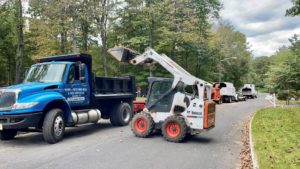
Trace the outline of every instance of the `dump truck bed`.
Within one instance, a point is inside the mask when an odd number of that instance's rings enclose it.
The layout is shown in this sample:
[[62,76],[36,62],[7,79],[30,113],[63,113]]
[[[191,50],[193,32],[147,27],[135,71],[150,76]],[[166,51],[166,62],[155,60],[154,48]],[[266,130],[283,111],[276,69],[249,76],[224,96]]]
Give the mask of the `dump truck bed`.
[[124,77],[95,77],[94,82],[94,95],[96,99],[110,99],[129,98],[134,98],[136,93],[135,88],[135,80],[134,76],[128,76]]

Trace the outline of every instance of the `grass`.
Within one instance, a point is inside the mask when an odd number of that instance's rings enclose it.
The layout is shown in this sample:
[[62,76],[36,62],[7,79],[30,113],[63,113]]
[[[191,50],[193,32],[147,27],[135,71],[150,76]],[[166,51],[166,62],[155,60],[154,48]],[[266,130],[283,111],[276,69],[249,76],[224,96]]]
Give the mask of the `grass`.
[[[288,102],[292,105],[293,104],[299,104],[300,106],[300,100],[291,100]],[[285,105],[286,104],[286,100],[277,100],[276,103],[277,104]]]
[[268,108],[260,110],[255,116],[252,123],[252,132],[255,152],[257,156],[260,168],[263,169],[277,168],[280,169],[300,169],[300,107],[289,107],[287,108]]
[[269,93],[269,90],[267,88],[257,87],[256,86],[256,91],[258,91],[260,93]]

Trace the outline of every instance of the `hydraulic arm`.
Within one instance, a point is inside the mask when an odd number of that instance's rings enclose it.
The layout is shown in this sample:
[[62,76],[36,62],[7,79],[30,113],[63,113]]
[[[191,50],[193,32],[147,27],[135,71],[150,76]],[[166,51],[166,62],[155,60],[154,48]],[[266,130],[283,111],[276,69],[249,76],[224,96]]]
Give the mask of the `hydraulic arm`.
[[116,47],[109,49],[109,53],[116,59],[121,62],[126,62],[130,63],[134,65],[151,65],[157,63],[159,64],[174,76],[174,80],[171,88],[175,88],[179,81],[187,85],[195,85],[200,84],[200,85],[205,87],[205,89],[210,91],[207,93],[211,93],[212,88],[211,84],[196,77],[192,75],[179,65],[167,56],[164,54],[159,54],[154,50],[150,48],[147,48],[145,52],[142,54],[139,53],[130,49],[123,47]]

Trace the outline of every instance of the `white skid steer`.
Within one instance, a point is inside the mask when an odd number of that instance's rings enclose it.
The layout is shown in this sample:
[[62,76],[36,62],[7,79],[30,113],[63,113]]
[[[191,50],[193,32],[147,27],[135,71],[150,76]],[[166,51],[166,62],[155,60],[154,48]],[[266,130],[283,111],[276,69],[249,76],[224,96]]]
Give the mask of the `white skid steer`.
[[114,58],[121,62],[128,62],[134,65],[150,65],[155,63],[159,64],[174,76],[174,78],[162,78],[152,77],[148,78],[149,83],[148,90],[146,108],[141,112],[134,116],[131,123],[131,128],[134,134],[139,137],[148,137],[155,130],[161,130],[165,139],[172,142],[182,142],[187,135],[194,135],[199,133],[202,131],[214,128],[215,124],[215,104],[211,99],[212,86],[211,84],[192,75],[164,54],[159,54],[149,47],[142,55],[130,49],[122,47],[114,47],[108,51]]

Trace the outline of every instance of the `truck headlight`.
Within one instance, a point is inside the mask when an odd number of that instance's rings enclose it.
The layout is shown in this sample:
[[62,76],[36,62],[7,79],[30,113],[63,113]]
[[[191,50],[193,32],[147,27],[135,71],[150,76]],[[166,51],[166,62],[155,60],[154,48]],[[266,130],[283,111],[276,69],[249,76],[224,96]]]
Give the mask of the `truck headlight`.
[[12,109],[14,110],[25,109],[30,108],[38,104],[40,102],[32,102],[28,103],[17,103],[14,105],[13,105]]

